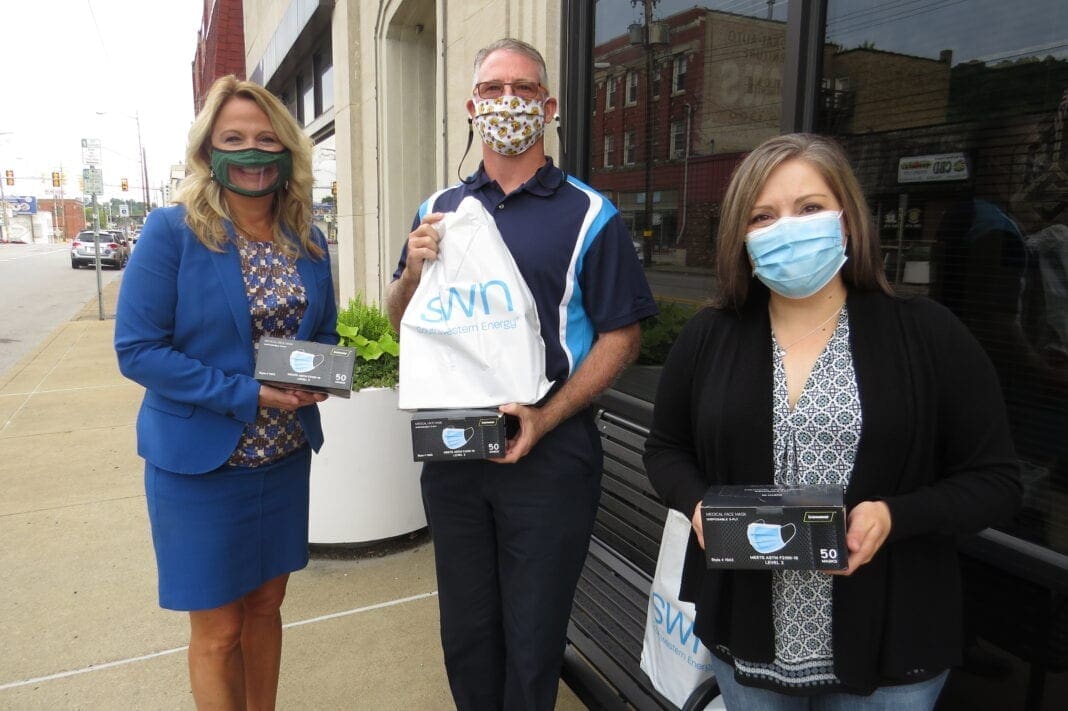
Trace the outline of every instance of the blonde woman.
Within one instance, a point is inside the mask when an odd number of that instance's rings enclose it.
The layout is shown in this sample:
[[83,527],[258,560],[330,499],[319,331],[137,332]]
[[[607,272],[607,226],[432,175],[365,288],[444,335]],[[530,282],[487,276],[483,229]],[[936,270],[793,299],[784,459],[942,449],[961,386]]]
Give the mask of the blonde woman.
[[[759,146],[740,164],[724,198],[718,245],[718,306],[695,315],[677,340],[663,368],[645,460],[651,482],[669,505],[691,517],[693,529],[680,597],[696,602],[696,633],[714,654],[713,666],[728,709],[933,709],[949,668],[960,663],[962,614],[955,540],[1012,515],[1020,500],[1020,482],[1000,390],[991,363],[969,332],[948,310],[930,300],[896,298],[886,283],[869,211],[843,150],[828,138],[801,134],[776,137]],[[836,575],[813,571],[706,570],[700,549],[706,541],[698,506],[709,485],[841,485],[847,506],[848,569]]]
[[190,174],[183,182],[177,205],[151,212],[120,288],[114,343],[122,373],[146,388],[137,423],[138,452],[145,460],[146,499],[157,561],[160,606],[189,612],[191,632],[188,659],[193,696],[200,709],[274,709],[281,654],[281,607],[289,574],[307,565],[308,487],[311,449],[318,450],[323,440],[316,404],[326,396],[265,386],[252,377],[257,342],[262,335],[336,343],[336,309],[325,240],[311,224],[311,144],[282,104],[262,87],[228,76],[215,82],[190,132],[186,161]]

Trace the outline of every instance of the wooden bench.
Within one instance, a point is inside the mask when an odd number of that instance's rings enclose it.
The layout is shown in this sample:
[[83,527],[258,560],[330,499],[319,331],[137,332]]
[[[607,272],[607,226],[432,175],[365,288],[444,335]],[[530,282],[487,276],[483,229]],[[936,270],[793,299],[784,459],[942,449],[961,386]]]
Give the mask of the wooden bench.
[[[666,512],[646,477],[642,457],[651,415],[651,403],[611,390],[598,400],[597,422],[605,455],[601,498],[588,555],[576,592],[570,623],[562,678],[587,706],[594,709],[675,709],[674,705],[658,693],[639,667],[649,598]],[[703,709],[718,693],[718,687],[712,679],[695,691],[683,709]]]

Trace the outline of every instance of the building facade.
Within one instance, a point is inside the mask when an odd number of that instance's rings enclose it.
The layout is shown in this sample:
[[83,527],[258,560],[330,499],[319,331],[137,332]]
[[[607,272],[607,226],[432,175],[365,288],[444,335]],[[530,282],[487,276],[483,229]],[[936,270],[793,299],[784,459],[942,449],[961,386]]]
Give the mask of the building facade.
[[84,204],[81,200],[57,198],[42,198],[37,200],[38,210],[51,214],[55,241],[64,241],[73,237],[86,228]]

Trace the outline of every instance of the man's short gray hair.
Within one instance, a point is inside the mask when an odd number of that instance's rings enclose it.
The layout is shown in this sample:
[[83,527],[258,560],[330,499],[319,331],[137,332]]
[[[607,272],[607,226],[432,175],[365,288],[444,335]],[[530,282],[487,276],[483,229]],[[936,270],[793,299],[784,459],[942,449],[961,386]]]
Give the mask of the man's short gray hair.
[[543,87],[548,87],[546,64],[540,52],[530,44],[514,38],[504,38],[494,42],[478,51],[474,60],[473,86],[478,83],[480,69],[486,58],[492,53],[500,50],[512,52],[525,56],[537,64],[539,73],[538,80]]

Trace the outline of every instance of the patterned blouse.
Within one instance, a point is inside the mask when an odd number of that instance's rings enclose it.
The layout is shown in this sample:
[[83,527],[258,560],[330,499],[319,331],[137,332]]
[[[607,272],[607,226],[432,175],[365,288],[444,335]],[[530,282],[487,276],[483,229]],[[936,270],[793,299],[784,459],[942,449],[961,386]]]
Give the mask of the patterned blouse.
[[[782,486],[835,485],[846,487],[851,478],[861,431],[861,406],[850,346],[848,314],[843,306],[833,335],[814,365],[794,410],[790,411],[784,361],[785,352],[773,338],[773,442],[775,483]],[[822,571],[773,571],[772,610],[775,639],[775,659],[770,665],[734,659],[738,677],[756,685],[795,689],[829,690],[841,686],[833,670],[832,627],[832,577]]]
[[[294,338],[307,306],[306,293],[294,260],[286,256],[271,242],[251,241],[238,234],[236,239],[250,310],[254,349],[258,350],[259,339],[264,335],[286,338]],[[306,444],[305,435],[295,413],[277,408],[259,407],[255,423],[247,424],[236,448],[227,463],[239,467],[258,467],[281,459]]]

